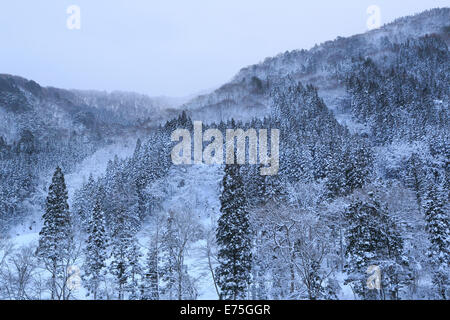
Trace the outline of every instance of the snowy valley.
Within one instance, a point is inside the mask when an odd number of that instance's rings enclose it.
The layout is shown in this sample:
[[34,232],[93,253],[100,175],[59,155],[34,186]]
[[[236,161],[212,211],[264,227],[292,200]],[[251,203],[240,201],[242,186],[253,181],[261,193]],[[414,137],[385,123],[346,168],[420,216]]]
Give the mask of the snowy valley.
[[[371,32],[326,42],[311,49],[286,52],[244,69],[220,88],[185,101],[121,92],[112,93],[51,88],[17,76],[0,74],[0,299],[96,299],[100,300],[221,299],[295,300],[300,299],[450,299],[449,121],[450,81],[450,8],[441,8],[402,18]],[[217,129],[225,135],[226,129],[275,128],[281,130],[279,175],[261,176],[258,165],[173,165],[171,132],[181,128],[192,131],[194,121],[204,121],[205,129]],[[367,286],[374,269],[382,274],[374,290]]]

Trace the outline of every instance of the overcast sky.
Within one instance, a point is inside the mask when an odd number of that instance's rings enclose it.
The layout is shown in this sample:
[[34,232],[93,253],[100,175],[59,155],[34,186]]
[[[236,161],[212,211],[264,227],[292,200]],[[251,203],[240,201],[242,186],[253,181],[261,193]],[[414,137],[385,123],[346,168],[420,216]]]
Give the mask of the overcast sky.
[[[381,11],[382,23],[388,23],[398,17],[417,13],[430,8],[448,6],[449,0],[372,0],[327,0],[136,0],[18,0],[10,1],[2,0],[0,4],[0,72],[18,75],[37,81],[42,85],[66,88],[135,91],[152,95],[185,96],[223,84],[245,66],[259,62],[265,58],[292,49],[311,48],[314,44],[366,31],[368,15],[365,10],[371,5],[378,5]],[[66,25],[69,15],[66,11],[70,5],[78,5],[81,10],[81,30],[69,30]]]

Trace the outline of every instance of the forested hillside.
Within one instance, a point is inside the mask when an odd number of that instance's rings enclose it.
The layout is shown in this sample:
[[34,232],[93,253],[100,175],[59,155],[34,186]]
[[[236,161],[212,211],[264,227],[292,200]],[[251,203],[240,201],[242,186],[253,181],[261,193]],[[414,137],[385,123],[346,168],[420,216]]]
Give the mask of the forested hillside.
[[[449,147],[450,53],[450,9],[444,8],[401,19],[369,33],[328,42],[310,50],[288,52],[241,70],[233,80],[210,94],[197,97],[184,105],[180,115],[159,100],[132,94],[87,93],[40,87],[37,83],[12,76],[0,76],[0,161],[0,298],[9,299],[294,299],[450,299]],[[192,133],[195,120],[205,120],[203,130],[214,128],[226,135],[226,129],[280,129],[280,167],[277,175],[260,176],[260,165],[174,165],[171,160],[171,132],[184,127]],[[79,163],[124,137],[136,139],[132,156],[118,155],[108,161],[105,171],[90,177],[80,186],[69,186],[64,176],[81,174]],[[41,216],[37,229],[29,230],[28,242],[10,230],[37,213]],[[381,272],[381,281],[376,289],[367,286],[367,279],[377,271]]]

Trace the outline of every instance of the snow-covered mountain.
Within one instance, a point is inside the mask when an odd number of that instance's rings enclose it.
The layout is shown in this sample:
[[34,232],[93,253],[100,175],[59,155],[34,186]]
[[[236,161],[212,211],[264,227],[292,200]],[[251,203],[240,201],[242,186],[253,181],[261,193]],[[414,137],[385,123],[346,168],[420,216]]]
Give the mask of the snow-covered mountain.
[[372,31],[346,38],[340,37],[334,40],[320,44],[309,50],[295,50],[282,53],[274,57],[268,57],[263,62],[243,68],[238,73],[232,80],[209,94],[198,96],[182,106],[196,119],[200,119],[204,121],[216,121],[233,117],[237,119],[247,120],[253,117],[261,117],[268,114],[268,108],[270,89],[272,85],[287,77],[306,83],[310,83],[319,89],[320,94],[330,108],[339,107],[343,98],[344,86],[340,81],[339,74],[346,72],[352,58],[360,56],[365,57],[370,57],[376,60],[389,59],[390,51],[386,46],[390,44],[398,44],[404,42],[410,37],[415,38],[428,34],[437,34],[449,44],[450,40],[450,8],[442,8],[427,11],[413,16],[403,17]]
[[125,134],[139,130],[138,122],[142,127],[156,125],[179,113],[175,109],[179,103],[175,99],[165,98],[151,98],[142,94],[123,92],[111,92],[68,90],[49,87],[42,87],[34,81],[11,75],[0,74],[0,118],[3,124],[0,129],[0,135],[9,141],[18,139],[21,131],[27,129],[39,136],[43,136],[55,134],[61,137],[67,137],[74,133],[86,136],[89,140],[95,135],[111,136]]
[[[206,298],[301,299],[444,299],[450,298],[449,263],[449,172],[450,33],[450,8],[442,8],[399,19],[378,29],[362,34],[326,42],[309,50],[293,50],[242,69],[232,80],[219,88],[186,101],[167,98],[153,98],[135,93],[86,91],[45,88],[33,81],[10,75],[0,75],[0,299],[189,299]],[[171,134],[176,127],[192,130],[194,120],[204,120],[205,126],[224,131],[228,128],[277,128],[281,132],[279,173],[274,176],[260,176],[258,166],[174,165],[171,160]],[[79,286],[64,287],[72,277],[68,270],[50,266],[45,259],[57,259],[81,273]],[[383,274],[377,291],[367,287],[367,268]]]

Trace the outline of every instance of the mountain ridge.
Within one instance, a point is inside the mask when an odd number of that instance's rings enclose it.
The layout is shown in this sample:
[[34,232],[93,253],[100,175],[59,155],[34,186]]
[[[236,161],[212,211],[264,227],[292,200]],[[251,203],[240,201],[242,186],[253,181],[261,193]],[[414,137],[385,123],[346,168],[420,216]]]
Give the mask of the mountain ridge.
[[162,97],[150,97],[144,94],[118,91],[72,90],[40,86],[37,82],[16,75],[0,74],[0,118],[13,127],[12,134],[3,128],[0,132],[7,140],[15,140],[23,128],[20,119],[27,118],[27,112],[48,128],[59,127],[58,123],[64,122],[69,123],[79,133],[100,128],[109,135],[113,135],[150,129],[175,117],[184,109],[193,118],[207,122],[215,122],[232,118],[246,121],[254,117],[262,117],[268,115],[270,104],[270,93],[283,78],[287,78],[317,87],[320,95],[330,109],[335,111],[345,107],[345,89],[340,77],[349,67],[351,59],[360,56],[369,57],[375,60],[389,59],[392,45],[429,34],[435,34],[448,44],[450,40],[450,8],[436,8],[411,16],[399,18],[375,30],[345,38],[341,37],[315,46],[309,50],[292,50],[267,58],[263,62],[242,68],[231,80],[209,93],[196,96],[183,104],[180,100]]
[[[242,110],[250,110],[260,115],[266,115],[268,111],[268,98],[269,90],[258,92],[258,88],[265,88],[270,86],[270,82],[283,77],[289,76],[296,80],[316,86],[327,104],[333,110],[336,106],[335,96],[332,91],[341,89],[335,78],[325,74],[325,82],[323,72],[339,72],[340,64],[351,57],[360,54],[371,57],[376,57],[380,52],[378,46],[387,39],[393,43],[401,43],[412,37],[416,38],[429,34],[437,34],[446,41],[447,46],[450,42],[450,33],[448,28],[450,19],[450,8],[436,8],[411,16],[399,18],[377,29],[348,37],[339,37],[334,40],[327,41],[308,50],[300,50],[286,51],[275,56],[266,58],[263,62],[242,68],[230,82],[226,83],[209,95],[203,95],[195,98],[183,106],[195,118],[220,120],[232,117],[242,117]],[[246,94],[245,91],[256,92],[256,94]]]

